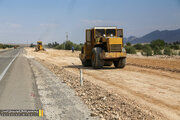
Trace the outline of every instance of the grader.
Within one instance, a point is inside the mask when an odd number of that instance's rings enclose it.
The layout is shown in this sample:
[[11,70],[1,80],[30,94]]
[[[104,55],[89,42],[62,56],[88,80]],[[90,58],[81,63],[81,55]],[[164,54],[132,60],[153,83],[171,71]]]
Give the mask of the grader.
[[35,50],[36,52],[42,50],[44,51],[46,49],[43,48],[42,41],[37,41],[37,47],[36,45]]
[[86,41],[83,47],[82,48],[81,53],[79,56],[83,66],[91,66],[96,69],[99,69],[103,67],[104,66],[110,66],[114,63],[115,68],[124,68],[126,63],[126,51],[123,45],[123,29],[117,29],[117,27],[94,27],[94,28],[86,30]]

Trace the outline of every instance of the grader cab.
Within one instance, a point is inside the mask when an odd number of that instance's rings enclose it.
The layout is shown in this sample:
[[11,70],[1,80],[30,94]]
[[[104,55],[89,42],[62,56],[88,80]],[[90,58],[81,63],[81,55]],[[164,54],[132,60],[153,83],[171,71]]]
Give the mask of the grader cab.
[[111,66],[114,62],[114,66],[117,68],[123,68],[125,67],[126,59],[126,53],[125,49],[123,45],[123,29],[118,29],[115,27],[94,27],[94,28],[86,30],[86,41],[83,47],[82,48],[81,53],[79,56],[83,66],[91,66],[96,69],[98,68],[102,68],[104,66]]

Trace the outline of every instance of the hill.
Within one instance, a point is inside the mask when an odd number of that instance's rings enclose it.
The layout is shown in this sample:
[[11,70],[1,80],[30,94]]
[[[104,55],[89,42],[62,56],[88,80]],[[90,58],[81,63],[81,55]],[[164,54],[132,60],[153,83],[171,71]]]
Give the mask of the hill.
[[127,38],[125,38],[125,43],[129,42],[134,44],[139,43],[149,43],[153,40],[159,39],[163,40],[168,43],[170,43],[178,41],[180,42],[180,29],[176,29],[178,30],[165,30],[161,31],[157,30],[143,36],[139,38],[137,38],[133,36],[131,36]]

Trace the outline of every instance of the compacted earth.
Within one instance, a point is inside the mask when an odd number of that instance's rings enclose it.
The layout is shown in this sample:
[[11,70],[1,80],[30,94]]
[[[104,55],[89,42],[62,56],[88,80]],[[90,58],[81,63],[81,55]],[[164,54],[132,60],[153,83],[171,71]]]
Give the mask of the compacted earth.
[[[127,56],[127,60],[126,67],[122,69],[115,69],[113,65],[109,67],[104,67],[101,69],[93,69],[90,67],[83,67],[79,58],[79,52],[76,51],[73,53],[67,50],[62,50],[46,49],[46,51],[42,51],[36,52],[31,48],[25,48],[27,56],[31,57],[38,61],[44,66],[53,72],[67,84],[76,91],[76,95],[80,97],[88,106],[93,112],[90,116],[98,116],[102,119],[146,119],[150,120],[154,119],[173,120],[180,120],[180,57],[149,57],[130,55]],[[83,73],[83,86],[80,86],[80,68]]]

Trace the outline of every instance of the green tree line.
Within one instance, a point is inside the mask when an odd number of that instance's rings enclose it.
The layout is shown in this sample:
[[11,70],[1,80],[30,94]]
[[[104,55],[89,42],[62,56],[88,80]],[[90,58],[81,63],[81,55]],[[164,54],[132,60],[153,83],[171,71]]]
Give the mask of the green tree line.
[[131,45],[131,43],[126,43],[125,48],[127,53],[132,54],[136,54],[137,51],[140,51],[142,55],[148,56],[157,55],[169,55],[167,56],[176,55],[180,55],[180,42],[176,41],[178,42],[170,43],[165,43],[164,40],[163,40],[157,39],[159,40],[153,40],[151,43],[147,44],[142,44],[138,43],[138,44]]
[[14,45],[2,44],[0,42],[0,49],[12,48],[13,47],[18,45]]
[[60,44],[56,42],[48,43],[48,47],[51,48],[60,49],[71,50],[73,46],[74,48],[74,50],[80,51],[83,45],[82,43],[78,44],[74,43],[70,41],[66,41],[64,42],[61,44]]

